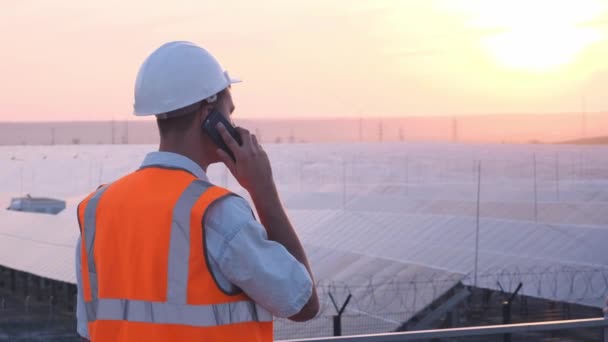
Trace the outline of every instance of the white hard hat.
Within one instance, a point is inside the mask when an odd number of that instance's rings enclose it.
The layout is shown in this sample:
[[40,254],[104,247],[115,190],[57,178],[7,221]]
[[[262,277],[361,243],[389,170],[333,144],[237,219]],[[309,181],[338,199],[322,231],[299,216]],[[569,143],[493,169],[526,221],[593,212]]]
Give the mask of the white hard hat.
[[192,105],[206,99],[210,102],[214,101],[214,96],[234,83],[240,82],[240,80],[231,78],[214,56],[203,48],[192,43],[183,41],[176,41],[164,44],[152,53],[144,62],[138,71],[135,88],[134,114],[138,116],[159,115]]

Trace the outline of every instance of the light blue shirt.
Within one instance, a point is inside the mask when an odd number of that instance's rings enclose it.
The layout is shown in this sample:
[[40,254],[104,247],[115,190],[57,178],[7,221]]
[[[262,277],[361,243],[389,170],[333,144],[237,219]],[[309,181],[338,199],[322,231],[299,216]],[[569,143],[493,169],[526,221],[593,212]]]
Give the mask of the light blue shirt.
[[[209,257],[210,269],[222,290],[232,292],[240,288],[257,303],[278,317],[289,317],[299,312],[308,301],[312,293],[312,280],[305,267],[288,252],[283,245],[268,239],[265,228],[255,220],[249,203],[241,197],[230,196],[210,206],[206,215],[204,224],[207,251]],[[168,152],[151,152],[144,159],[141,167],[159,166],[186,170],[202,180],[210,182],[200,166],[185,156]],[[80,237],[76,247],[76,269],[78,293],[77,300],[77,331],[82,336],[88,338],[88,332],[82,287],[80,256]]]

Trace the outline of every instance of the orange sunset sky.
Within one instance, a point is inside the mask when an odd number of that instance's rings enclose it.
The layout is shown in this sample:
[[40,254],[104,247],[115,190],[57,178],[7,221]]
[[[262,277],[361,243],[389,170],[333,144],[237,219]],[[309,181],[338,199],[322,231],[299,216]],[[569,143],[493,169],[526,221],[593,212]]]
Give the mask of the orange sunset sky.
[[12,1],[0,0],[0,121],[96,120],[123,119],[131,117],[134,79],[140,64],[149,53],[164,42],[172,40],[190,40],[209,48],[232,74],[245,80],[233,88],[238,116],[244,118],[325,117],[439,115],[494,113],[535,113],[580,112],[583,101],[588,111],[608,111],[608,0],[478,0],[351,0],[265,1],[231,0],[222,1],[62,0],[49,1],[33,0]]

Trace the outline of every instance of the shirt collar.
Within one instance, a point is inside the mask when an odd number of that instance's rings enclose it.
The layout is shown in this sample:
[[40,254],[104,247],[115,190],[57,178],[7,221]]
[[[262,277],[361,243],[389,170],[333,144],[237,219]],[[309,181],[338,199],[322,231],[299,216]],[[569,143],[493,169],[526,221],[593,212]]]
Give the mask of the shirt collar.
[[173,152],[155,151],[156,152],[151,152],[146,155],[141,165],[141,168],[155,166],[161,166],[182,169],[191,173],[198,178],[208,182],[209,180],[205,172],[200,166],[190,159],[182,155]]

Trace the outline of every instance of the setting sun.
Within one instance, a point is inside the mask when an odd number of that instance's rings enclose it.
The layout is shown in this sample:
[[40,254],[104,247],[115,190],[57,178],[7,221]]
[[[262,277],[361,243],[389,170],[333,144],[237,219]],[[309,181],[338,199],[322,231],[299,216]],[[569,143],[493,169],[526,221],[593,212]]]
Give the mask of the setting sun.
[[269,0],[252,3],[246,0],[169,2],[157,0],[57,1],[0,1],[0,40],[5,42],[0,65],[0,73],[6,81],[0,83],[0,121],[93,120],[130,119],[133,105],[133,86],[136,72],[144,59],[153,49],[170,40],[191,40],[213,51],[231,73],[246,81],[233,89],[239,118],[291,118],[435,116],[458,114],[580,112],[582,92],[589,112],[608,112],[608,0],[315,0],[292,2]]
[[572,62],[585,48],[601,39],[600,34],[591,29],[571,28],[566,27],[542,28],[519,29],[491,37],[484,42],[485,46],[496,59],[504,66],[532,71],[546,71]]
[[601,12],[602,2],[590,0],[576,1],[567,1],[539,0],[535,1],[488,1],[480,9],[474,24],[494,31],[482,40],[482,46],[494,59],[504,67],[535,72],[541,72],[555,69],[573,62],[589,46],[602,40],[604,37],[600,30],[593,27],[593,21],[597,19],[597,14]]

